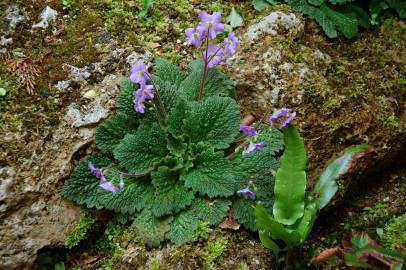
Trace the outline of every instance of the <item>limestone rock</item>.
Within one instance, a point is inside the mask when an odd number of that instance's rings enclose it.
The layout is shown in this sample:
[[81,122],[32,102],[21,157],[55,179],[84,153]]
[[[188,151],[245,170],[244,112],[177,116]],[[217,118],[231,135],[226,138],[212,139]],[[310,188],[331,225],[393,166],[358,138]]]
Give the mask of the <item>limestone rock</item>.
[[55,22],[57,18],[58,14],[58,12],[50,7],[48,6],[46,6],[44,10],[42,12],[40,16],[41,21],[33,25],[32,26],[33,29],[38,28],[40,28],[44,30],[48,28],[49,24]]
[[249,26],[244,36],[251,44],[258,40],[262,36],[268,34],[274,36],[283,31],[284,36],[289,36],[296,37],[302,34],[304,29],[304,24],[295,14],[291,13],[286,13],[277,11],[271,13],[267,16],[263,18],[257,23]]
[[[83,69],[72,66],[69,76],[57,84],[61,91],[81,91],[82,95],[91,90],[96,92],[97,96],[92,99],[85,99],[79,100],[61,108],[60,122],[45,134],[46,139],[28,142],[25,150],[32,153],[21,162],[20,174],[15,173],[16,169],[9,167],[0,167],[0,269],[31,269],[39,250],[45,247],[53,247],[62,246],[66,237],[80,216],[80,207],[72,202],[65,200],[59,195],[63,180],[69,177],[74,167],[78,152],[85,151],[92,144],[94,127],[107,117],[115,106],[115,98],[119,91],[117,85],[122,76],[123,71],[128,73],[130,67],[125,59],[133,52],[138,52],[132,59],[137,62],[138,56],[153,56],[140,48],[121,48],[111,43],[106,45],[106,52],[102,56],[100,62],[87,64]],[[20,140],[25,130],[14,132],[6,132],[2,138],[7,142],[11,142]]]

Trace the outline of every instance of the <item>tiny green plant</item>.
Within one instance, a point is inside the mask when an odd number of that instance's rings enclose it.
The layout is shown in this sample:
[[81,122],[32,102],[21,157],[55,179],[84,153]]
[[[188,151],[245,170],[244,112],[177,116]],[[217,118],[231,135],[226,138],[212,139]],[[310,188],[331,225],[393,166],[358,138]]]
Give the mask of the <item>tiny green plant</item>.
[[367,1],[353,0],[271,0],[253,0],[254,9],[261,10],[269,6],[284,2],[299,11],[309,16],[310,18],[315,19],[322,28],[325,34],[330,38],[335,38],[338,36],[338,32],[342,33],[346,38],[352,38],[357,34],[359,27],[368,28],[372,25],[379,24],[379,18],[382,12],[389,8],[394,8],[402,19],[406,18],[406,2],[403,0],[369,0]]
[[[335,181],[339,176],[348,171],[355,159],[359,158],[366,154],[374,150],[367,145],[360,145],[347,148],[342,155],[330,164],[317,179],[312,192],[306,192],[306,186],[307,182],[305,170],[307,161],[304,143],[297,129],[290,125],[286,126],[282,125],[285,149],[280,159],[280,167],[277,172],[274,189],[274,194],[275,200],[271,211],[259,203],[255,209],[256,224],[259,231],[260,239],[264,246],[272,250],[278,258],[281,252],[287,255],[283,258],[286,269],[292,269],[292,253],[294,248],[303,244],[310,232],[317,217],[318,212],[327,205],[338,189],[337,185]],[[273,122],[280,117],[287,114],[288,109],[283,109],[272,115],[269,122]]]
[[100,152],[85,158],[75,169],[70,179],[65,182],[62,191],[63,196],[91,208],[114,210],[121,221],[132,220],[137,232],[149,246],[158,246],[165,238],[179,245],[193,239],[194,232],[202,222],[212,226],[222,222],[231,206],[235,219],[248,229],[256,231],[254,208],[256,200],[271,206],[273,199],[274,172],[280,166],[274,155],[280,150],[283,141],[282,134],[277,128],[265,127],[259,135],[254,127],[240,126],[240,117],[232,82],[215,66],[225,61],[237,50],[238,40],[233,32],[226,33],[224,40],[219,40],[218,34],[225,32],[220,13],[216,12],[212,14],[202,11],[198,25],[185,31],[188,44],[201,48],[199,60],[192,61],[186,71],[160,58],[156,58],[152,74],[146,63],[139,62],[132,65],[130,78],[120,82],[121,94],[117,100],[117,113],[98,127],[95,132],[95,140]]

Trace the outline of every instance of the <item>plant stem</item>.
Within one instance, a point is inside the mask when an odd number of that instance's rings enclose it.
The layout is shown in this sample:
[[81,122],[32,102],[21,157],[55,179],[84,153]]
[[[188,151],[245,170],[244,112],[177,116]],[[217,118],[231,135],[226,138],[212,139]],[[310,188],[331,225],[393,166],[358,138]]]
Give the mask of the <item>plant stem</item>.
[[209,29],[207,34],[206,41],[206,48],[204,62],[204,66],[202,75],[199,89],[198,93],[197,98],[198,101],[202,99],[204,94],[204,86],[207,73],[208,65],[209,62],[208,57],[208,45],[209,37],[208,39]]
[[[153,86],[155,91],[154,90],[155,94],[153,99],[154,103],[154,107],[159,114],[160,112],[162,117],[165,125],[167,118],[167,113],[161,97],[160,92],[159,86],[156,85],[153,80],[149,74],[147,74],[148,77]],[[160,120],[158,119],[157,119],[158,121]],[[156,117],[159,118],[161,117]],[[159,109],[159,113],[158,111]]]

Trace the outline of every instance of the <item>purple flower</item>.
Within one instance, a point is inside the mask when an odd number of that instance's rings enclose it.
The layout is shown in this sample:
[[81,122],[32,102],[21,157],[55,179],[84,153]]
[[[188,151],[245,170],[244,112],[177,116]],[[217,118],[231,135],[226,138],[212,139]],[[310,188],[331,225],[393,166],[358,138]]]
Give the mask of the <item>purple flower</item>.
[[95,167],[91,161],[89,161],[87,165],[87,166],[92,173],[96,175],[95,176],[99,179],[104,179],[104,176],[102,172],[99,168]]
[[235,37],[235,33],[234,32],[230,32],[227,38],[224,39],[224,52],[229,55],[233,55],[236,51],[239,43],[238,39]]
[[208,68],[211,68],[220,63],[223,59],[222,60],[223,49],[219,46],[215,44],[209,43],[207,49],[207,60],[206,57],[206,51],[203,51],[201,55],[201,57],[203,61],[207,61]]
[[139,61],[131,66],[131,71],[130,80],[134,83],[142,84],[146,84],[146,82],[148,79],[148,73],[146,64],[141,61]]
[[292,111],[291,109],[283,108],[273,113],[268,120],[270,125],[273,126],[274,126],[276,121],[280,118],[283,118],[283,120],[279,126],[280,129],[284,128],[287,125],[293,120],[296,115],[296,112]]
[[118,190],[116,186],[111,183],[107,181],[103,182],[102,182],[98,185],[102,188],[113,193],[116,193]]
[[211,15],[209,14],[205,11],[201,11],[199,15],[200,21],[199,25],[197,26],[197,30],[204,36],[208,35],[207,36],[212,39],[216,37],[217,33],[222,32],[224,29],[224,24],[221,23],[221,15],[219,12],[215,12]]
[[241,195],[241,194],[246,196],[250,198],[251,199],[253,199],[255,194],[253,193],[255,192],[253,192],[247,188],[243,188],[245,189],[238,190],[237,193],[237,194]]
[[202,33],[197,30],[197,28],[189,28],[185,30],[185,34],[187,38],[187,42],[189,45],[193,45],[197,47],[200,47],[202,43],[203,39],[203,37]]
[[[102,172],[100,168],[95,167],[91,161],[89,161],[87,166],[92,173],[94,173],[97,178],[101,180],[99,186],[104,189],[114,193],[118,190],[116,186],[115,186],[109,182],[107,180]],[[120,184],[120,189],[121,191],[124,187],[124,182],[121,186],[121,181]]]
[[256,151],[264,147],[265,146],[265,142],[253,143],[251,142],[248,147],[246,147],[243,151],[242,155],[245,156],[252,152]]
[[240,125],[240,132],[241,130],[244,134],[249,135],[257,135],[258,133],[256,129],[254,127],[245,125]]
[[136,112],[143,113],[145,112],[145,108],[144,101],[146,100],[143,93],[142,89],[140,89],[134,92],[134,94],[133,105],[134,103],[134,109]]

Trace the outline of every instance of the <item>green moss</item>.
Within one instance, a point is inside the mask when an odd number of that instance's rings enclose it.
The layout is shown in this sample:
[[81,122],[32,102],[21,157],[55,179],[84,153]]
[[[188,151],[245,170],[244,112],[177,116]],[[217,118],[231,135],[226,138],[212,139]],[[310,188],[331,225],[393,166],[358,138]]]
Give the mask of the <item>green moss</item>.
[[406,226],[405,228],[406,220],[406,214],[399,216],[392,219],[384,228],[384,232],[382,238],[382,244],[386,247],[393,249],[395,249],[401,247],[401,246],[405,247],[406,245]]
[[214,264],[216,260],[217,259],[226,251],[228,242],[227,240],[218,240],[216,241],[209,241],[203,250],[200,256],[203,260],[205,270],[206,269],[216,269],[215,264]]
[[203,222],[199,222],[198,226],[193,235],[192,239],[195,241],[202,239],[206,240],[207,239],[208,239],[210,231],[211,231],[210,227],[208,224],[208,223]]
[[76,246],[83,240],[87,238],[89,232],[93,226],[95,222],[95,221],[88,211],[84,210],[81,211],[80,219],[73,229],[67,237],[64,244],[68,249],[70,249]]
[[159,270],[161,266],[161,264],[159,260],[155,258],[154,258],[149,262],[148,269],[149,270]]

